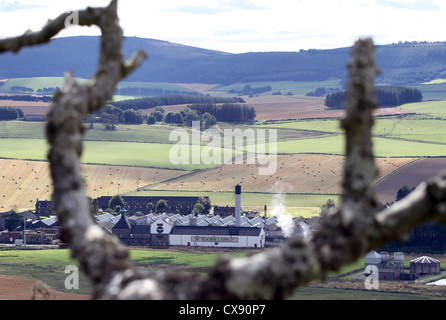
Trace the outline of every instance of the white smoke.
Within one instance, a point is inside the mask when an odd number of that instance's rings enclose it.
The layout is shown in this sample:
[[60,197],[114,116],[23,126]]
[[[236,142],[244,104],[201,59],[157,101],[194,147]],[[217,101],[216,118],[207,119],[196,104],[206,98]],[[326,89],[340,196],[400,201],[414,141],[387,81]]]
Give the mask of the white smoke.
[[285,202],[285,194],[282,193],[290,186],[288,184],[280,183],[276,181],[271,189],[275,193],[272,199],[271,207],[272,207],[271,215],[277,217],[278,222],[278,226],[282,229],[283,235],[288,238],[292,237],[296,227],[292,216],[286,213],[286,208],[284,204]]

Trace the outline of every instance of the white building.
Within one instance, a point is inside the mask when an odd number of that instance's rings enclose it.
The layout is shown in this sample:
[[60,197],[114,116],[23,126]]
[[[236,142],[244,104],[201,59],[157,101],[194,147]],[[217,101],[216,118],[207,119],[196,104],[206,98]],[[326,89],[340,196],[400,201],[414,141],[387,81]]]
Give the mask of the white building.
[[214,227],[184,226],[174,226],[170,232],[169,245],[186,246],[221,247],[254,248],[263,248],[265,243],[265,233],[262,228],[246,227]]
[[169,237],[173,227],[173,223],[172,222],[167,220],[167,219],[160,218],[156,220],[150,225],[151,245],[159,246],[158,245],[164,246],[169,245],[170,240]]

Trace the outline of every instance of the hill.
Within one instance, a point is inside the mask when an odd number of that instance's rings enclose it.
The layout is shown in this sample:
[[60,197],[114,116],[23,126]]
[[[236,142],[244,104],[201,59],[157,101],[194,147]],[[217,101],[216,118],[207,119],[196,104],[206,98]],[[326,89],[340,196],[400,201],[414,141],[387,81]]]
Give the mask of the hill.
[[[228,84],[242,82],[279,81],[285,80],[298,81],[320,81],[330,79],[344,79],[350,48],[342,48],[326,50],[301,50],[297,52],[255,52],[236,54],[210,50],[158,40],[130,37],[125,39],[124,50],[127,56],[138,49],[145,49],[151,58],[127,80],[133,81],[185,83]],[[69,37],[53,39],[49,44],[43,46],[23,49],[18,55],[4,54],[0,56],[0,78],[47,77],[60,77],[68,70],[73,70],[78,78],[87,78],[91,76],[97,63],[99,46],[99,37]],[[429,43],[413,42],[378,46],[378,65],[382,72],[377,82],[402,85],[425,82],[446,76],[444,65],[446,57],[446,42]]]

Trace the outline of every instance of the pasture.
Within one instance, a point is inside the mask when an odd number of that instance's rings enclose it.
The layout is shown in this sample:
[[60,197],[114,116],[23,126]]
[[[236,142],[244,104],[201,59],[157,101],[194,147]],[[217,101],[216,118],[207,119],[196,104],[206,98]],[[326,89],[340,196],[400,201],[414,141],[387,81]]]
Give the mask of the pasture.
[[[31,78],[18,78],[8,79],[3,86],[0,87],[0,93],[9,93],[13,92],[12,87],[16,86],[30,88],[34,90],[34,93],[37,93],[37,89],[63,87],[65,83],[65,77],[33,77]],[[183,91],[189,91],[191,92],[196,91],[180,84],[167,83],[163,82],[133,82],[123,81],[118,84],[117,88],[147,88],[167,90],[176,91],[174,90]],[[87,83],[89,80],[88,79],[76,78],[77,81],[82,84]]]

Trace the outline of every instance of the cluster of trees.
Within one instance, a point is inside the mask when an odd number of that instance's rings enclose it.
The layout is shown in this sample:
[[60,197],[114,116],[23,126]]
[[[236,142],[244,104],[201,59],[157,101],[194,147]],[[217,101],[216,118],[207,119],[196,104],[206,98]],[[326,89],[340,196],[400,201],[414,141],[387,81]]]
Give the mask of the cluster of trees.
[[227,103],[231,102],[244,103],[245,101],[240,98],[228,98],[216,97],[204,96],[182,95],[167,95],[165,96],[155,97],[126,100],[115,102],[110,102],[113,106],[121,108],[123,110],[132,109],[136,110],[145,109],[150,109],[159,106],[176,105],[183,104],[206,103]]
[[55,92],[60,90],[60,88],[58,87],[46,87],[37,89],[37,94],[52,95],[50,96],[54,95]]
[[258,87],[251,87],[250,85],[246,85],[243,89],[239,90],[232,89],[227,92],[231,94],[245,95],[254,96],[252,95],[260,94],[266,92],[268,92],[272,90],[272,87],[270,86]]
[[319,87],[315,89],[315,91],[308,92],[306,95],[307,96],[314,96],[319,97],[323,96],[327,94],[327,91],[325,87]]
[[187,106],[191,109],[198,111],[203,114],[208,113],[214,116],[217,121],[231,122],[236,121],[253,121],[256,116],[255,108],[235,103],[226,103],[222,104],[208,103],[199,103],[197,104]]
[[0,107],[0,120],[16,120],[24,117],[24,115],[21,109],[16,108],[7,106],[9,107],[3,106],[5,107]]
[[124,110],[118,107],[108,104],[101,110],[90,116],[85,119],[85,123],[86,122],[90,123],[90,128],[93,128],[93,123],[98,122],[103,123],[106,130],[115,130],[115,126],[120,123],[129,124],[141,124],[147,121],[147,116],[140,112],[142,111],[132,109]]
[[[192,213],[196,215],[206,214],[210,213],[211,205],[209,198],[199,197],[198,201],[194,206]],[[119,213],[126,205],[121,195],[116,195],[111,198],[109,202],[107,211],[112,212]],[[163,213],[168,209],[168,205],[166,201],[161,198],[155,205],[151,202],[147,203],[146,208],[148,212],[156,211],[154,213]]]
[[216,124],[217,122],[216,118],[208,112],[202,113],[200,111],[194,110],[188,107],[183,110],[178,112],[174,111],[170,111],[166,113],[164,109],[158,106],[148,117],[147,122],[150,125],[160,121],[164,121],[166,123],[176,124],[180,125],[191,126],[193,121],[200,121],[201,129],[204,130]]
[[34,89],[21,86],[12,86],[11,89],[12,92],[31,93],[34,92]]
[[[397,106],[408,103],[421,102],[423,98],[421,90],[414,88],[394,86],[377,86],[376,89],[378,102],[381,107]],[[337,109],[342,108],[345,98],[345,91],[337,91],[339,92],[334,92],[327,95],[325,101],[325,105],[331,109]]]
[[144,96],[149,96],[156,97],[154,96],[173,95],[201,95],[201,93],[190,91],[171,90],[167,89],[157,88],[135,87],[124,87],[122,88],[118,88],[115,90],[115,94],[120,95]]

